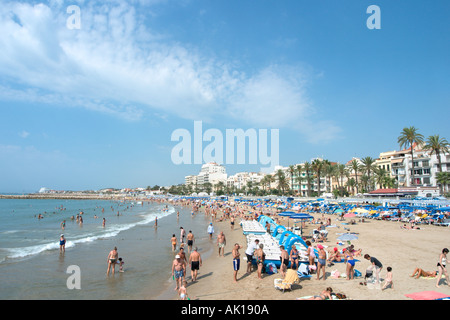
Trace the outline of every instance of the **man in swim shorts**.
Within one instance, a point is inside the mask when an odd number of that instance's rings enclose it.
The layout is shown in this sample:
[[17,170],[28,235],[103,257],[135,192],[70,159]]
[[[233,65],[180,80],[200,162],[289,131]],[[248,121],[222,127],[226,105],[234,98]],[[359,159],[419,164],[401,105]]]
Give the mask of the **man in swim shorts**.
[[186,267],[184,261],[182,261],[180,256],[176,255],[174,260],[172,264],[172,275],[176,281],[176,286],[175,290],[178,290],[180,286],[181,288],[182,281],[184,277],[184,272]]
[[219,253],[219,258],[220,256],[224,257],[224,248],[226,244],[226,239],[224,234],[222,230],[217,237],[217,242]]
[[234,282],[237,282],[237,275],[238,271],[240,268],[240,256],[239,249],[243,248],[237,243],[236,243],[232,251],[233,261],[233,267],[234,271],[233,276]]
[[202,262],[201,255],[198,253],[197,248],[196,246],[190,255],[189,260],[190,265],[191,263],[191,280],[192,282],[197,280],[198,271],[200,266],[202,265]]
[[191,230],[189,230],[189,232],[186,238],[187,238],[188,252],[189,255],[192,250],[192,248],[194,241],[194,235],[193,235]]

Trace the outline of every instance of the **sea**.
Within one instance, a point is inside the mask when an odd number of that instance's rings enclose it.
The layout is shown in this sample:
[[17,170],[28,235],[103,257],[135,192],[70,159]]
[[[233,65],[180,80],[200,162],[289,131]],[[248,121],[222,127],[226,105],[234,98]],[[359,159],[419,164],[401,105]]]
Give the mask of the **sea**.
[[[171,265],[175,254],[172,250],[170,239],[174,233],[180,239],[180,227],[192,232],[196,238],[195,245],[204,259],[211,255],[214,246],[206,234],[207,226],[212,220],[202,212],[193,213],[190,207],[142,201],[93,200],[30,199],[0,199],[0,299],[45,300],[138,300],[142,299],[163,300],[176,299],[175,284],[171,274]],[[108,253],[117,246],[119,256],[124,260],[124,272],[118,272],[118,265],[114,275],[106,275]],[[59,240],[62,233],[66,239],[66,249],[64,253],[60,253]],[[78,270],[78,278],[79,288],[74,287],[74,269]],[[83,224],[76,223],[76,216],[82,212]],[[104,217],[106,221],[104,228],[101,224]],[[63,230],[61,224],[65,219],[65,226]],[[40,214],[43,218],[37,219]]]

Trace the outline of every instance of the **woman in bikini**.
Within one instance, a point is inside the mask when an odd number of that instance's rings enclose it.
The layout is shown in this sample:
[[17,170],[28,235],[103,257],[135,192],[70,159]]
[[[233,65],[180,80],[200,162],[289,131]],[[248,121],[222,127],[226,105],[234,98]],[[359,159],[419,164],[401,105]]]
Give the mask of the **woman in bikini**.
[[[410,277],[415,277],[417,279],[422,276],[423,277],[434,277],[439,273],[436,271],[432,271],[434,272],[428,271],[426,271],[420,268],[415,268],[414,272],[413,273]],[[416,274],[417,272],[417,276]]]
[[449,250],[448,248],[444,248],[442,251],[442,252],[439,257],[439,262],[437,263],[438,271],[438,275],[436,285],[439,289],[439,283],[443,273],[444,274],[447,281],[448,286],[450,286],[450,282],[446,267],[447,257]]
[[[314,271],[315,267],[315,260],[316,256],[315,255],[314,248],[313,248],[311,243],[309,240],[305,242],[308,246],[308,248],[306,254],[308,256],[309,260],[310,271],[312,268]],[[313,267],[314,265],[314,269]]]
[[305,299],[297,298],[297,300],[328,300],[326,299],[332,300],[332,298],[331,294],[333,291],[331,287],[328,287],[318,295],[314,296],[310,298]]
[[298,267],[298,253],[299,255],[297,248],[293,244],[290,254],[291,267],[297,269]]
[[355,262],[353,256],[353,254],[347,250],[343,249],[345,250],[345,256],[347,261],[346,266],[346,268],[347,280],[354,279],[354,270]]

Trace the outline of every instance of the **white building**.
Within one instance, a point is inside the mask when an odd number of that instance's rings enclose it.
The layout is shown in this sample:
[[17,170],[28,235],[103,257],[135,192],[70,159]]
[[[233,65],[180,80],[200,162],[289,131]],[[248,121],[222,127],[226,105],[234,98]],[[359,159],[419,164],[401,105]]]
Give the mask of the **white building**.
[[217,184],[220,182],[227,183],[227,176],[226,172],[225,167],[214,162],[210,162],[203,165],[200,171],[199,175],[195,176],[191,175],[185,177],[185,184],[187,185],[191,184],[192,185],[198,185],[200,186],[206,183],[210,183],[213,185]]

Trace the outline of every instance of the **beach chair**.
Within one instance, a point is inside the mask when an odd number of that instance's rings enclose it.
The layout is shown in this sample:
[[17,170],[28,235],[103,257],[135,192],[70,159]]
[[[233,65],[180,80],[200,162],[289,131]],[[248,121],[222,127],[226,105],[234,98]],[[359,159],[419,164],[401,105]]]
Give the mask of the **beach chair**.
[[299,278],[296,270],[291,269],[287,269],[286,275],[284,279],[274,279],[274,287],[279,290],[283,292],[286,290],[292,290],[292,285],[299,282]]

